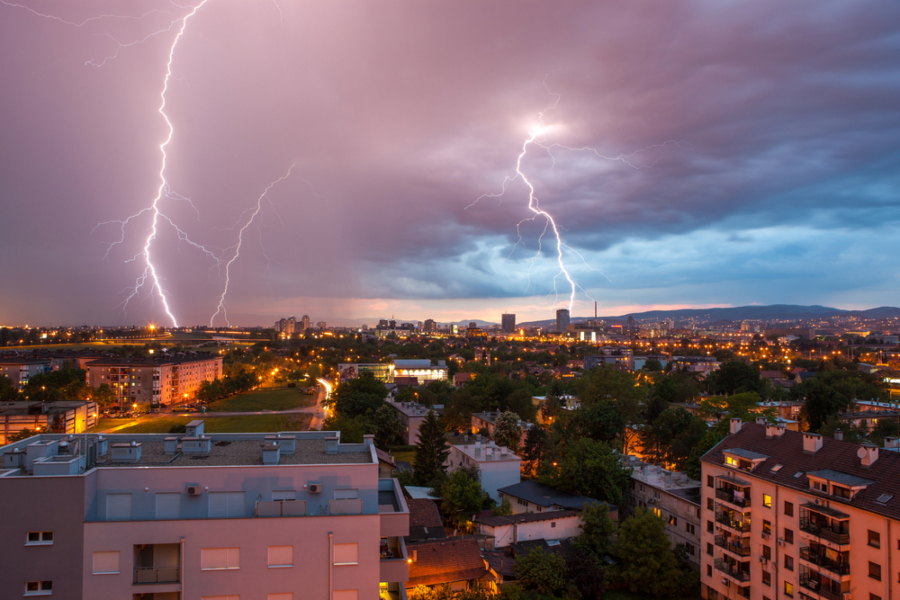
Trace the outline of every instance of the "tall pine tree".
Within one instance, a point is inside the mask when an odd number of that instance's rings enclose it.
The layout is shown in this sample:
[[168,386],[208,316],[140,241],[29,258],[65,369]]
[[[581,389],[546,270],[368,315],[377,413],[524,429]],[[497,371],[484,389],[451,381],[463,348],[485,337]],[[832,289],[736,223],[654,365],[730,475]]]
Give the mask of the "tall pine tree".
[[418,431],[419,440],[416,445],[414,463],[415,479],[418,485],[439,487],[446,477],[444,463],[450,453],[450,448],[444,436],[444,431],[441,421],[433,411],[429,411],[425,419],[421,424]]

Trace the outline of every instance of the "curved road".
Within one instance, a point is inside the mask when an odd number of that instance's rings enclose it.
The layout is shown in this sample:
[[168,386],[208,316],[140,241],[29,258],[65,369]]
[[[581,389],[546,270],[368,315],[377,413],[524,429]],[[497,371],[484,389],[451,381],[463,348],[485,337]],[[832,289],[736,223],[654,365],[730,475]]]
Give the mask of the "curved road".
[[[328,390],[323,384],[317,387],[316,405],[281,411],[271,411],[227,412],[209,412],[205,413],[191,412],[190,413],[174,411],[164,416],[199,418],[210,418],[261,415],[275,415],[305,413],[313,414],[309,426],[309,430],[321,430],[322,424],[327,415],[324,404]],[[112,433],[139,423],[152,420],[153,416],[136,420],[131,420],[118,426],[107,429],[101,433]]]

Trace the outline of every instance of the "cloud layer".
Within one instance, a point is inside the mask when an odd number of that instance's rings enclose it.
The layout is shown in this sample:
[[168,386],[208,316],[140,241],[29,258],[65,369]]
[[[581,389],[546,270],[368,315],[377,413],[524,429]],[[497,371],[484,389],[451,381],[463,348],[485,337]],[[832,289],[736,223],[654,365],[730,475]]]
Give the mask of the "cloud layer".
[[[564,257],[582,287],[576,312],[589,314],[592,297],[604,308],[694,304],[813,303],[864,307],[896,303],[900,170],[900,63],[900,6],[881,2],[675,2],[671,3],[405,2],[250,3],[209,0],[190,21],[174,55],[167,111],[175,126],[166,176],[173,190],[194,203],[167,197],[161,207],[192,238],[227,259],[262,190],[295,164],[293,175],[268,193],[233,268],[227,303],[232,323],[251,324],[288,312],[326,319],[373,317],[390,310],[409,318],[489,318],[510,307],[530,318],[546,318],[569,294],[555,264],[555,245],[546,235],[537,254],[542,220],[528,221],[527,189],[519,179],[508,183],[503,198],[477,198],[500,191],[542,110],[545,148],[530,146],[522,163],[543,208],[554,215],[571,250]],[[143,19],[105,18],[75,26],[0,3],[0,74],[8,84],[0,130],[0,242],[3,252],[0,322],[113,323],[165,322],[158,298],[144,293],[123,312],[117,308],[141,270],[139,254],[150,223],[146,215],[125,228],[125,242],[104,253],[121,234],[117,224],[94,225],[137,213],[155,197],[165,125],[158,111],[167,54],[185,11],[170,4],[148,2],[128,8]],[[182,323],[208,322],[224,284],[222,267],[163,225],[152,249],[174,311]],[[73,22],[121,10],[116,3],[42,4],[28,6]],[[167,28],[138,45],[117,47]]]

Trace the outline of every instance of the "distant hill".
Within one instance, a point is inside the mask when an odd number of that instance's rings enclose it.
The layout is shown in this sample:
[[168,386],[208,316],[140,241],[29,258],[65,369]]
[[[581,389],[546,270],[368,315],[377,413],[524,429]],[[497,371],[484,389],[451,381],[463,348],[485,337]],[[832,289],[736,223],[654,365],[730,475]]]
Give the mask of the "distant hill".
[[[881,307],[863,310],[846,310],[816,305],[809,306],[791,305],[770,305],[768,306],[750,306],[723,308],[699,309],[661,310],[631,313],[635,320],[651,320],[672,319],[679,321],[690,319],[699,319],[703,323],[718,321],[767,320],[791,320],[821,318],[836,316],[854,316],[871,319],[900,317],[900,307]],[[547,327],[556,324],[554,319],[517,324],[526,327]],[[620,315],[599,317],[609,322],[625,321],[629,315]],[[572,323],[582,322],[594,317],[576,317],[571,319]]]

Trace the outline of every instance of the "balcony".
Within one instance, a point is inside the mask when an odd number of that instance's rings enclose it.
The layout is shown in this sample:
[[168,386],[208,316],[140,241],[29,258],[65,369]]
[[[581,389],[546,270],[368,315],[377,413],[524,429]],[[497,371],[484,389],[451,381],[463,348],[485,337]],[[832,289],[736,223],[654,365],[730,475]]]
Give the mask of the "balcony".
[[730,539],[725,536],[715,536],[715,545],[728,551],[743,557],[750,556],[750,548],[735,540]]
[[133,581],[134,585],[151,584],[180,583],[180,544],[152,544],[134,546],[134,577]]
[[715,569],[730,578],[738,584],[750,583],[750,575],[749,571],[745,571],[736,567],[737,563],[731,564],[721,559],[714,559],[714,565]]
[[140,567],[134,569],[134,584],[176,583],[180,581],[179,571],[181,570],[177,567]]
[[802,547],[800,550],[800,558],[805,561],[809,562],[838,576],[848,576],[850,569],[849,562],[843,561],[836,561],[828,558],[824,553],[818,552],[808,547]]
[[715,490],[716,499],[726,502],[735,506],[744,508],[749,507],[751,503],[749,495],[746,495],[742,493],[738,493],[736,498],[735,490],[724,488],[720,488]]
[[835,532],[832,528],[822,524],[822,522],[812,520],[807,517],[801,517],[800,522],[800,530],[823,539],[839,545],[848,545],[850,539],[849,532]]
[[402,537],[381,538],[380,555],[380,571],[381,581],[407,581],[409,578],[409,572],[408,553],[404,541]]
[[801,574],[800,579],[800,586],[818,595],[818,597],[827,600],[843,600],[843,592],[835,590],[825,577],[826,582],[822,582],[807,574]]
[[739,521],[735,519],[727,512],[717,512],[715,518],[716,522],[739,533],[750,533],[750,521]]

